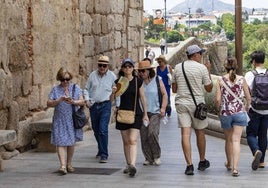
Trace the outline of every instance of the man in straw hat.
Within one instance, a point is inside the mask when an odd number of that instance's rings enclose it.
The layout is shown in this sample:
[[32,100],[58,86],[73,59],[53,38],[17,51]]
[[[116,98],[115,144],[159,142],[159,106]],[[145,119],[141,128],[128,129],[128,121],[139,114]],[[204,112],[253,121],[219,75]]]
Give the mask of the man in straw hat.
[[209,161],[205,159],[206,144],[205,131],[204,129],[209,125],[207,119],[203,120],[200,120],[194,117],[194,114],[196,107],[185,79],[182,69],[182,64],[184,67],[185,73],[188,79],[194,95],[197,104],[205,102],[204,98],[204,94],[203,87],[207,92],[211,92],[212,88],[212,83],[210,75],[210,64],[208,61],[205,65],[201,64],[202,55],[205,51],[205,50],[196,45],[192,45],[187,48],[186,52],[188,60],[182,63],[176,65],[173,76],[172,87],[172,91],[176,94],[175,101],[176,109],[178,116],[178,121],[181,132],[182,146],[185,158],[187,165],[185,172],[186,175],[194,175],[194,167],[192,162],[191,145],[191,129],[193,128],[195,131],[197,139],[197,145],[199,153],[200,161],[198,166],[198,170],[203,171],[210,166]]
[[86,105],[89,109],[90,114],[91,118],[92,130],[93,128],[95,138],[98,144],[98,151],[95,158],[98,158],[100,163],[106,163],[108,158],[108,127],[110,119],[111,111],[111,104],[110,97],[112,93],[115,93],[116,89],[114,86],[114,81],[116,80],[116,76],[113,72],[109,70],[109,64],[110,64],[108,56],[100,56],[98,60],[98,68],[89,75],[85,88],[84,92],[84,96],[86,101]]

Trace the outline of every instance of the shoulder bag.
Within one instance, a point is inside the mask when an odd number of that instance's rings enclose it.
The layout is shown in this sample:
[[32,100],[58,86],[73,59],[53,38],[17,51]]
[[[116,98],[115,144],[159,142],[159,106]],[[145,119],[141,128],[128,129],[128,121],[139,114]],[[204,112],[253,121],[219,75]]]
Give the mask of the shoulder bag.
[[191,88],[190,84],[185,72],[184,67],[184,61],[182,64],[182,68],[183,74],[185,78],[187,85],[189,89],[195,105],[196,107],[196,109],[194,113],[194,117],[198,119],[202,120],[206,119],[207,115],[208,109],[206,105],[207,104],[201,103],[200,103],[197,105],[196,101]]
[[[88,120],[84,112],[84,109],[82,105],[76,112],[75,109],[75,105],[72,105],[72,110],[73,124],[75,129],[79,129],[83,128],[86,124]],[[74,98],[75,89],[75,85],[74,83],[73,88],[72,98]]]
[[120,109],[117,111],[117,115],[116,118],[119,123],[130,124],[134,124],[135,122],[135,116],[136,108],[137,92],[137,76],[135,79],[136,84],[135,84],[136,86],[135,97],[134,110],[126,110]]

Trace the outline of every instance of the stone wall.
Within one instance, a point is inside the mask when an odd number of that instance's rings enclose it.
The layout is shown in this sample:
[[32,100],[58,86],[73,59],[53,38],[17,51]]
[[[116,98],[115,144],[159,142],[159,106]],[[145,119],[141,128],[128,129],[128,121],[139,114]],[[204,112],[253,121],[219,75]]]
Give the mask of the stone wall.
[[174,68],[177,64],[187,60],[186,50],[189,45],[197,44],[201,47],[206,49],[206,52],[204,53],[202,62],[204,62],[208,59],[210,60],[211,64],[211,73],[217,75],[221,75],[224,70],[223,67],[223,63],[224,61],[227,57],[227,42],[225,41],[214,41],[210,43],[203,44],[201,41],[194,37],[191,37],[184,41],[182,41],[176,46],[174,50],[166,55],[166,58],[169,64]]
[[52,109],[47,109],[46,103],[48,94],[53,86],[57,83],[56,78],[56,74],[61,66],[67,67],[74,75],[73,81],[78,84],[83,88],[87,79],[88,74],[96,68],[96,64],[98,57],[102,54],[109,56],[112,63],[111,69],[116,71],[120,63],[123,58],[130,57],[137,61],[143,58],[143,30],[142,26],[143,0],[82,0],[78,1],[72,0],[58,0],[54,1],[46,0],[6,0],[0,2],[0,46],[0,130],[8,129],[17,131],[18,142],[7,145],[0,150],[11,150],[18,149],[22,151],[31,143],[33,136],[29,127],[30,122],[49,117],[52,115]]

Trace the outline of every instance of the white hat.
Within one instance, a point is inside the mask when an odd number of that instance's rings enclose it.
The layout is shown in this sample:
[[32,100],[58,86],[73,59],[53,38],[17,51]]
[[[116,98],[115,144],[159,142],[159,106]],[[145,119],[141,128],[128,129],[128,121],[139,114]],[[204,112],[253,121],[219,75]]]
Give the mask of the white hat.
[[197,45],[191,45],[187,47],[186,55],[187,54],[188,55],[192,55],[192,54],[200,52],[203,53],[207,50],[203,49],[202,49]]

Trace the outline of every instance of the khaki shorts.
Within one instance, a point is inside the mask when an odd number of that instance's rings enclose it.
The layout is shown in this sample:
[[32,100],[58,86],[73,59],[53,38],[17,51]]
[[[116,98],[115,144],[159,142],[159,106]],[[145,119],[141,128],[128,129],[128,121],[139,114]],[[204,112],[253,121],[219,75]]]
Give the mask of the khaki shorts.
[[200,120],[196,118],[194,118],[194,112],[196,108],[196,106],[194,105],[186,105],[188,106],[181,104],[175,104],[178,117],[178,127],[181,128],[187,127],[191,127],[195,129],[203,129],[207,127],[208,125],[208,121],[207,119],[203,120]]

